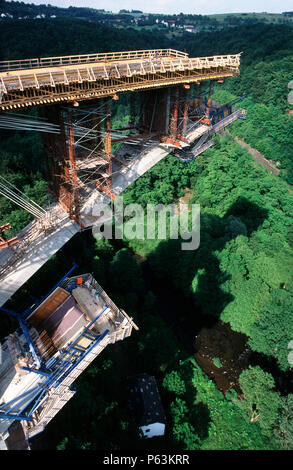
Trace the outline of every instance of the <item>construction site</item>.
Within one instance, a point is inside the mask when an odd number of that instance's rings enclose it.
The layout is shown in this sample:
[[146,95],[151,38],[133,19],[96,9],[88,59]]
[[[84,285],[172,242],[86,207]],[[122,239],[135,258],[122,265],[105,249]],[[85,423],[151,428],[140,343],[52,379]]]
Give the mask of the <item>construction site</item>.
[[[34,220],[16,236],[7,239],[4,232],[10,228],[9,220],[0,230],[0,306],[4,305],[21,286],[55,253],[78,232],[94,226],[98,223],[97,208],[109,204],[128,187],[167,155],[172,154],[187,164],[214,144],[213,136],[234,121],[245,118],[245,112],[233,106],[239,100],[223,105],[212,100],[213,84],[239,75],[240,54],[208,57],[191,58],[186,53],[171,49],[157,49],[0,62],[0,129],[40,132],[43,144],[48,190],[53,202],[47,207],[41,207],[4,178],[0,176],[0,194],[33,215]],[[123,310],[119,310],[90,274],[70,278],[68,273],[40,304],[20,314],[1,307],[6,313],[16,317],[20,328],[2,342],[3,358],[0,368],[0,444],[5,448],[13,448],[12,435],[21,434],[25,442],[43,429],[74,394],[71,385],[75,379],[107,345],[128,337],[136,326]],[[111,103],[118,101],[121,94],[126,95],[130,112],[129,123],[120,129],[112,125]],[[23,111],[38,107],[38,118]]]

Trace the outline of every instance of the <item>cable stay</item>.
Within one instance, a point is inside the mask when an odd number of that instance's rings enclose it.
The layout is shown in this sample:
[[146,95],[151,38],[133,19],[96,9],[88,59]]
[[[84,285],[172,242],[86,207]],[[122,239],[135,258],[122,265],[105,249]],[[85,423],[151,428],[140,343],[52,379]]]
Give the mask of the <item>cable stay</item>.
[[30,116],[9,114],[5,114],[0,115],[0,129],[12,130],[25,131],[33,131],[49,133],[54,134],[60,134],[60,126],[52,123],[48,122],[41,118],[33,118]]
[[42,218],[46,213],[46,211],[34,201],[31,199],[24,193],[7,180],[4,177],[0,176],[0,194],[8,199],[15,204],[24,209],[35,217],[38,218]]

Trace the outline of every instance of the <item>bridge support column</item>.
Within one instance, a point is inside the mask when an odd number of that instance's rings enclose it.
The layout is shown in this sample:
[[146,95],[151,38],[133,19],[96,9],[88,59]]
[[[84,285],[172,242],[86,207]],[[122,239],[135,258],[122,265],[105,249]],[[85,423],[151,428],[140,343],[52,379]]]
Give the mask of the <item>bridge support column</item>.
[[182,129],[181,135],[184,140],[186,138],[187,124],[189,108],[189,107],[190,87],[186,88],[185,87],[186,92],[184,97],[185,99],[183,116]]
[[75,156],[74,133],[73,126],[72,111],[69,111],[68,116],[68,132],[67,139],[68,143],[69,171],[68,177],[72,186],[72,196],[73,196],[71,205],[70,210],[70,215],[72,219],[79,223],[79,213],[80,209],[79,204],[79,197],[78,182],[76,164]]
[[165,135],[168,136],[169,132],[170,118],[170,114],[171,96],[171,89],[168,87],[166,95],[166,103],[165,124]]
[[202,82],[200,82],[198,86],[198,104],[200,107],[203,103],[202,88]]
[[71,217],[74,215],[73,200],[73,194],[71,185],[66,140],[66,135],[63,112],[60,105],[49,106],[42,109],[42,116],[47,118],[48,121],[58,125],[60,129],[60,134],[42,134],[42,140],[46,150],[46,164],[48,184],[49,191],[57,202],[69,213]]
[[106,171],[104,175],[102,175],[102,181],[98,181],[96,184],[98,188],[113,199],[115,199],[115,195],[112,191],[112,161],[113,155],[112,155],[111,132],[111,124],[110,103],[110,99],[105,97],[104,108],[105,119],[104,130],[105,135],[104,142],[104,156],[107,163]]
[[92,149],[94,153],[100,150],[103,144],[103,142],[101,134],[101,119],[98,111],[95,111],[97,112],[93,114],[92,121],[92,126],[95,131],[96,135],[93,141]]
[[200,121],[203,122],[205,124],[209,125],[211,124],[210,113],[210,109],[212,105],[212,99],[213,81],[211,80],[209,84],[209,89],[207,101],[205,112],[205,117]]
[[146,93],[142,92],[140,92],[139,97],[139,119],[139,128],[142,132],[144,130],[145,126],[145,117],[146,99]]
[[171,112],[169,131],[169,136],[166,141],[166,142],[170,143],[173,145],[180,147],[180,143],[177,141],[178,131],[178,127],[179,105],[179,89],[180,88],[176,87],[173,92]]
[[136,109],[134,108],[136,108],[135,103],[136,105],[136,96],[135,92],[131,92],[130,95],[130,115],[129,124],[130,126],[134,126],[135,124],[135,120],[136,112],[135,114]]

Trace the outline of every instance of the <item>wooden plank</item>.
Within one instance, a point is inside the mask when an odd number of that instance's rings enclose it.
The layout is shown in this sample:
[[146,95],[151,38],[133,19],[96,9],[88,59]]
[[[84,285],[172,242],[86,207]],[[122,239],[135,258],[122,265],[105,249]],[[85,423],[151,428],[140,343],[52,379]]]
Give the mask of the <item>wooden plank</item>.
[[48,298],[45,299],[32,313],[28,318],[29,322],[35,327],[37,327],[52,313],[68,298],[70,294],[66,291],[60,287],[57,287]]

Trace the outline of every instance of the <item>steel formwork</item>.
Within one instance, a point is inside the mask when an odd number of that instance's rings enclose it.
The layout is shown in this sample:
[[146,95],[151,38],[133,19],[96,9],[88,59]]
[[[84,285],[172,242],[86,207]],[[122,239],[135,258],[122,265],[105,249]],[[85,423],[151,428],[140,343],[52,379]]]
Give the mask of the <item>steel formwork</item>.
[[163,50],[155,50],[151,51],[138,51],[126,53],[97,54],[85,56],[73,56],[64,58],[33,59],[26,61],[0,62],[0,92],[1,98],[0,111],[7,111],[19,108],[53,104],[57,102],[71,102],[81,100],[86,100],[109,96],[128,91],[149,89],[185,83],[192,83],[207,80],[215,80],[239,75],[240,54],[233,55],[191,58],[186,54],[179,51]]

